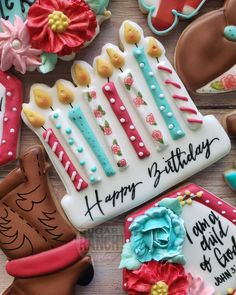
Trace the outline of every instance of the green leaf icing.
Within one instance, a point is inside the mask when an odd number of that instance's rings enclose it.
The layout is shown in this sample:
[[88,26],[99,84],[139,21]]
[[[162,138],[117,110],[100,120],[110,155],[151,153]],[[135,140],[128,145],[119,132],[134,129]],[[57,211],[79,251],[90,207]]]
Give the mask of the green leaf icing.
[[181,205],[178,199],[179,198],[166,198],[164,199],[157,204],[161,207],[164,207],[173,211],[176,215],[180,216],[182,214],[183,210]]
[[119,269],[125,268],[129,270],[138,270],[136,269],[140,268],[141,264],[137,259],[136,256],[131,247],[131,244],[129,243],[127,243],[123,245],[123,250],[121,256],[121,263],[120,261]]

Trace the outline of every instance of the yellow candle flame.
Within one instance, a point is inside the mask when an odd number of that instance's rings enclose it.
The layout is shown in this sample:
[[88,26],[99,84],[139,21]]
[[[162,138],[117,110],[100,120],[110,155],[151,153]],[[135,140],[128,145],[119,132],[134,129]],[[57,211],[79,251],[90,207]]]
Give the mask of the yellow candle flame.
[[72,91],[61,82],[59,80],[56,84],[56,85],[58,96],[59,101],[64,104],[71,104],[74,100],[74,95]]
[[138,44],[140,42],[141,38],[141,34],[138,29],[134,27],[131,23],[127,22],[125,22],[124,27],[124,33],[125,41],[130,44]]
[[35,87],[34,89],[33,87],[33,92],[35,99],[36,105],[43,109],[48,109],[52,106],[53,102],[52,98],[49,93],[39,87]]
[[76,63],[73,67],[72,72],[73,70],[75,81],[76,79],[75,83],[80,86],[84,87],[90,85],[91,81],[91,78],[88,71],[87,70],[84,66],[78,63]]
[[99,75],[103,78],[108,78],[112,76],[113,72],[112,64],[100,57],[98,59],[97,57],[96,63],[97,71]]
[[148,41],[148,46],[147,51],[148,55],[154,58],[159,58],[163,53],[161,48],[158,43],[159,42],[155,39],[156,38],[150,37]]
[[41,128],[45,123],[45,118],[41,115],[39,113],[32,111],[29,107],[25,106],[23,106],[23,112],[30,123],[34,128]]
[[115,68],[119,69],[123,67],[125,63],[125,59],[124,56],[119,53],[119,52],[112,48],[107,48],[107,50],[106,50],[108,55],[110,59],[110,61]]

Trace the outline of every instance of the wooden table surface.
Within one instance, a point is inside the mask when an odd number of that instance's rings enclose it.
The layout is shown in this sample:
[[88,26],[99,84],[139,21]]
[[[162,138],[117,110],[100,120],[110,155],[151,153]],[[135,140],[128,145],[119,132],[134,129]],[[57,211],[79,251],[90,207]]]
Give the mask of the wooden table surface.
[[[119,261],[123,243],[123,231],[124,215],[114,219],[93,230],[91,230],[85,235],[91,240],[91,254],[93,258],[95,267],[95,276],[94,280],[88,287],[78,288],[76,294],[88,294],[92,295],[101,294],[106,295],[125,294],[122,290],[122,273],[118,268]],[[101,47],[108,42],[112,42],[118,45],[118,30],[123,20],[128,19],[135,21],[143,27],[146,35],[151,35],[151,31],[146,24],[146,17],[139,11],[137,1],[135,0],[111,0],[110,9],[112,12],[112,16],[111,20],[103,24],[101,33],[89,48],[84,49],[78,54],[78,58],[91,62],[95,56],[100,54]],[[232,139],[232,150],[230,154],[222,160],[188,180],[201,186],[232,204],[236,205],[236,194],[230,190],[223,180],[223,172],[227,169],[232,167],[232,163],[236,158],[236,141]],[[231,94],[205,96],[193,95],[195,103],[204,115],[213,114],[220,120],[224,114],[232,109],[236,108],[236,93],[229,93]],[[24,76],[16,74],[23,81],[25,93],[25,101],[28,101],[29,90],[32,84],[37,82],[50,84],[51,87],[57,79],[62,78],[71,80],[70,73],[71,63],[61,61],[53,73],[46,75],[42,75],[37,72],[29,73]],[[181,21],[176,30],[166,37],[159,38],[166,48],[167,55],[172,62],[175,46],[181,32],[189,23]],[[12,278],[6,274],[4,267],[6,259],[4,255],[0,251],[0,294],[8,287],[11,282]],[[23,124],[21,140],[21,151],[33,144],[38,142],[37,137]],[[65,190],[53,168],[49,177],[58,196],[63,196]],[[205,13],[221,6],[222,0],[209,0],[200,13]],[[3,178],[15,167],[16,163],[12,163],[0,169],[0,178]],[[53,295],[61,295],[57,293]]]

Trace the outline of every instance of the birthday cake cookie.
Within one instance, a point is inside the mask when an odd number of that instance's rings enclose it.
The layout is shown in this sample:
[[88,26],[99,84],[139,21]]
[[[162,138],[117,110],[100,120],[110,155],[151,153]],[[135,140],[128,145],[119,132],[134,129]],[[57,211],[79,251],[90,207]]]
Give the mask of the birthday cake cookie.
[[109,18],[111,14],[107,9],[110,0],[81,0],[77,1],[71,0],[15,0],[10,2],[8,1],[1,1],[0,6],[0,14],[1,18],[0,25],[0,52],[0,68],[3,72],[9,69],[13,66],[18,71],[23,74],[27,71],[32,71],[36,69],[43,73],[47,73],[53,70],[59,58],[66,60],[71,60],[80,49],[88,45],[96,36],[100,30],[100,24],[105,20]]
[[189,184],[162,197],[141,209],[129,215],[125,222],[125,242],[122,253],[120,266],[123,270],[123,288],[129,295],[154,295],[158,294],[169,295],[217,295],[236,294],[236,242],[235,237],[236,209],[197,185]]
[[12,171],[0,184],[0,249],[4,252],[8,259],[6,266],[6,270],[8,274],[14,277],[13,284],[2,294],[7,295],[16,295],[23,294],[32,295],[39,294],[50,295],[54,294],[67,295],[73,295],[76,285],[85,285],[89,283],[93,277],[93,268],[90,256],[86,255],[89,249],[89,242],[82,237],[76,238],[76,232],[68,223],[65,217],[60,211],[56,198],[50,189],[47,176],[50,165],[45,158],[45,153],[42,146],[33,146],[26,151],[20,158],[20,167]]
[[185,30],[178,41],[175,54],[175,62],[177,71],[180,77],[190,91],[191,90],[200,93],[223,93],[236,90],[236,66],[235,62],[236,58],[236,0],[226,0],[224,4],[223,8],[208,13],[198,19]]
[[15,77],[9,74],[0,71],[0,166],[7,164],[7,163],[16,159],[18,155],[19,145],[21,118],[22,103],[23,99],[22,86],[21,82]]
[[52,88],[42,84],[33,85],[30,92],[30,103],[23,105],[22,119],[39,137],[66,188],[67,192],[61,203],[64,210],[71,223],[80,230],[91,228],[141,204],[217,161],[230,151],[230,141],[223,128],[213,115],[203,116],[197,109],[165,55],[165,48],[153,37],[144,38],[142,29],[133,22],[125,21],[120,28],[120,38],[124,51],[111,44],[105,45],[100,56],[96,57],[92,66],[82,61],[76,61],[72,68],[72,77],[76,87],[70,81],[58,80]]
[[168,33],[174,29],[178,25],[179,19],[183,19],[188,20],[196,16],[199,11],[202,7],[206,0],[174,0],[170,1],[164,0],[139,0],[140,9],[144,14],[148,14],[148,24],[150,28],[155,34],[160,35],[164,35]]

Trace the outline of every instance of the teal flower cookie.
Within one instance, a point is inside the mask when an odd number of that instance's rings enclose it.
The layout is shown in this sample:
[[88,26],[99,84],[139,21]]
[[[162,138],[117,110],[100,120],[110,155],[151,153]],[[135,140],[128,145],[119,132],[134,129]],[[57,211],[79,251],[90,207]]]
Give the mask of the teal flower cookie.
[[130,226],[131,237],[130,239],[131,247],[137,258],[141,263],[147,262],[152,260],[159,261],[165,260],[182,264],[185,262],[182,254],[183,245],[186,237],[186,233],[183,220],[169,208],[163,207],[156,207],[150,209],[143,215],[137,217]]

